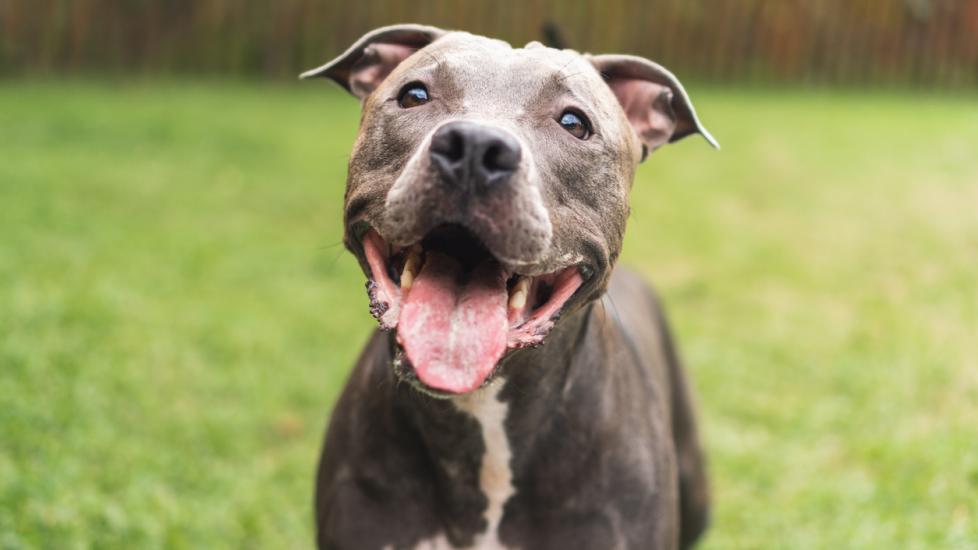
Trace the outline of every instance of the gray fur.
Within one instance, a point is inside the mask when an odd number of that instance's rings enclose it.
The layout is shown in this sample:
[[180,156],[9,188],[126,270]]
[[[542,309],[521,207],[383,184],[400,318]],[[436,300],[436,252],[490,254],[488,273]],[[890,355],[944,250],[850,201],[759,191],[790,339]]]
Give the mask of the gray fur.
[[[369,226],[394,246],[410,246],[442,223],[466,225],[509,271],[535,276],[578,265],[587,277],[540,348],[509,351],[498,367],[508,413],[505,432],[513,453],[510,465],[515,493],[506,503],[496,536],[504,546],[516,548],[670,548],[690,546],[706,527],[708,490],[688,388],[659,306],[644,283],[615,268],[629,212],[628,197],[636,168],[648,151],[696,132],[717,145],[700,123],[685,90],[673,74],[648,60],[626,56],[590,56],[531,43],[522,49],[488,38],[416,25],[402,25],[373,30],[336,59],[302,76],[332,78],[362,101],[362,121],[350,162],[345,203],[345,243],[371,277],[360,238]],[[318,544],[324,548],[408,548],[437,539],[459,548],[480,542],[488,527],[483,514],[489,504],[477,483],[480,461],[487,451],[478,423],[445,402],[432,399],[399,382],[391,367],[398,353],[395,339],[378,331],[364,351],[333,414],[318,475],[316,496]],[[510,133],[522,146],[521,164],[504,190],[478,200],[440,184],[427,154],[432,135],[443,125],[456,120],[474,121]],[[591,139],[578,140],[555,122],[568,107],[582,112],[594,125]],[[413,81],[425,83],[432,100],[422,107],[400,109],[397,93]]]

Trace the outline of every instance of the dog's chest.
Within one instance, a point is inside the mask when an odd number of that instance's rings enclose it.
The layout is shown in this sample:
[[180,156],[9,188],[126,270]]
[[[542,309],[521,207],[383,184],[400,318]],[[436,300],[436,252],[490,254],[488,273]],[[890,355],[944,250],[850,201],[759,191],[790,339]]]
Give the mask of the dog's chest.
[[[505,503],[514,494],[513,477],[510,463],[512,454],[505,426],[509,406],[497,397],[503,385],[502,379],[498,381],[482,390],[454,398],[453,403],[458,409],[474,418],[479,424],[485,450],[480,464],[479,477],[479,486],[488,503],[487,507],[483,515],[488,526],[485,531],[477,535],[471,548],[480,549],[491,549],[504,548],[498,537],[498,528],[502,519]],[[423,541],[416,547],[420,550],[445,550],[453,548],[445,536],[441,535]]]

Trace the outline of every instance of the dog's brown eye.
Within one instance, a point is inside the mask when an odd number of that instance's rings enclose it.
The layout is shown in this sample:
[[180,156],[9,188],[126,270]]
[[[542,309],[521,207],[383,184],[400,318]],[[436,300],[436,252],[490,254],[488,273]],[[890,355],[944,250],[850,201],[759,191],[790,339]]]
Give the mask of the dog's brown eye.
[[586,118],[572,111],[565,111],[561,116],[558,121],[561,126],[570,133],[579,139],[584,140],[588,139],[591,135],[591,130],[588,122]]
[[422,85],[418,83],[412,83],[403,88],[398,97],[398,103],[401,108],[409,108],[423,105],[429,101],[429,97],[427,89]]

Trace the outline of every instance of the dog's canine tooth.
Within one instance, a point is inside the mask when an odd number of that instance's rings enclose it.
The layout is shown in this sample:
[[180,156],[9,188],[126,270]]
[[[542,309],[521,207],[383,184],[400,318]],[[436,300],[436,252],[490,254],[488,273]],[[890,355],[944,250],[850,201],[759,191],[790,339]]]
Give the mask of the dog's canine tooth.
[[414,276],[413,272],[406,268],[402,274],[400,281],[400,285],[402,292],[408,291],[412,285]]
[[403,293],[410,289],[417,274],[420,268],[421,260],[420,251],[416,248],[411,248],[408,253],[400,279],[400,285]]
[[529,277],[519,277],[513,288],[508,305],[510,309],[519,311],[526,306],[531,280]]

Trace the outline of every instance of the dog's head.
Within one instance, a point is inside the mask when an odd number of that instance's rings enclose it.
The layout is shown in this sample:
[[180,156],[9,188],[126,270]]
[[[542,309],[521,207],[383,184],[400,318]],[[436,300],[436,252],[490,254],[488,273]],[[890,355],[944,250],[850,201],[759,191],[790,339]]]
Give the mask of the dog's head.
[[506,351],[541,344],[560,316],[602,295],[620,250],[628,212],[628,195],[635,169],[650,151],[696,132],[716,144],[700,123],[682,85],[670,72],[646,59],[621,55],[590,56],[531,43],[518,50],[501,41],[419,25],[398,25],[369,32],[339,57],[301,76],[331,78],[362,101],[361,125],[350,163],[345,202],[345,244],[358,258],[368,278],[371,311],[385,329],[396,329],[400,350],[394,369],[430,394],[467,393],[487,382]]

